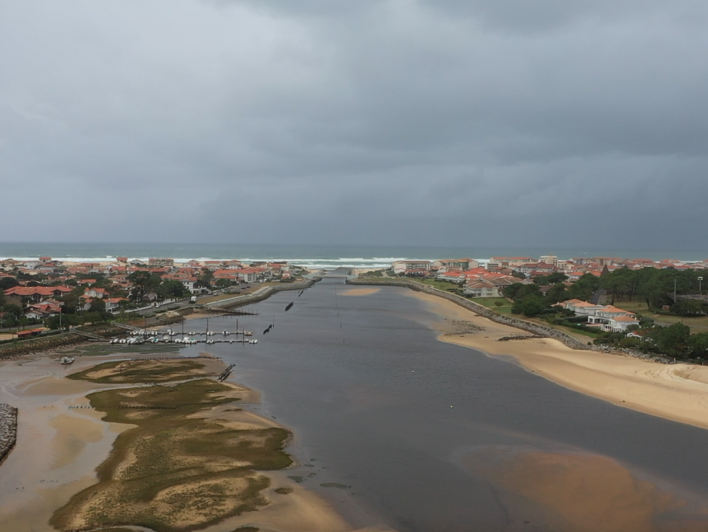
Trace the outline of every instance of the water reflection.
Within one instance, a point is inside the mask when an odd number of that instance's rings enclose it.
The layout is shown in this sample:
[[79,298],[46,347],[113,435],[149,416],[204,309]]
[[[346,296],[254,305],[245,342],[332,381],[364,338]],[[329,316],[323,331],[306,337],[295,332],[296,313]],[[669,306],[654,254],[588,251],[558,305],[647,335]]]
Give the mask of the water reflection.
[[708,505],[665,490],[653,483],[639,478],[615,460],[602,456],[575,452],[547,451],[526,447],[502,446],[488,446],[472,451],[460,460],[466,469],[493,485],[510,514],[510,530],[521,524],[551,532],[575,531],[580,532],[621,532],[634,531],[657,532],[682,532],[708,530]]
[[[300,461],[304,485],[338,503],[357,526],[383,523],[403,532],[517,531],[536,532],[563,531],[691,532],[708,530],[705,508],[700,504],[702,494],[708,492],[708,472],[696,466],[708,445],[708,431],[637,413],[568,390],[532,375],[516,365],[463,348],[437,341],[437,333],[428,325],[439,319],[419,301],[404,295],[405,289],[388,288],[356,297],[344,297],[342,281],[326,280],[305,292],[287,314],[282,310],[294,297],[283,292],[255,306],[262,315],[239,318],[250,330],[261,331],[275,320],[276,327],[255,346],[210,345],[210,351],[237,365],[233,379],[263,392],[264,402],[259,411],[295,429],[292,451]],[[212,318],[209,325],[216,330],[233,328],[235,317]],[[320,488],[329,482],[352,487],[345,489]],[[185,348],[196,355],[201,348]]]

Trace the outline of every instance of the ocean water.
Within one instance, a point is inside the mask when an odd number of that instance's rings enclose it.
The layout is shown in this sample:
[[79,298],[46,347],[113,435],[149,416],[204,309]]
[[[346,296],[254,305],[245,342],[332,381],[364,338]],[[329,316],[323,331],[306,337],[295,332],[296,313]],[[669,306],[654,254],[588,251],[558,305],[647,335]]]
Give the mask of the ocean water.
[[[701,458],[708,447],[708,431],[627,410],[564,388],[528,372],[509,361],[438,341],[430,322],[439,319],[405,289],[387,287],[367,296],[347,296],[343,279],[328,276],[298,297],[297,292],[282,292],[251,307],[259,315],[189,320],[184,330],[234,330],[237,325],[256,332],[258,345],[213,344],[208,350],[236,366],[232,379],[262,392],[262,405],[248,407],[293,429],[295,436],[290,449],[299,463],[287,474],[301,478],[303,485],[327,498],[357,527],[383,523],[402,532],[568,532],[598,530],[617,532],[685,532],[708,529],[708,474]],[[203,346],[184,347],[184,355],[194,355],[204,350]],[[609,527],[608,521],[625,524],[623,528]],[[261,331],[274,322],[274,328],[265,336]]]
[[192,259],[239,259],[247,261],[269,261],[284,260],[307,267],[333,269],[340,267],[380,268],[390,265],[392,261],[404,259],[472,258],[486,260],[493,256],[529,256],[537,258],[542,255],[552,254],[564,259],[576,257],[610,256],[628,258],[648,258],[657,260],[671,258],[687,261],[700,261],[708,258],[708,250],[665,251],[660,249],[563,249],[491,247],[380,246],[316,245],[226,244],[192,243],[46,243],[0,242],[0,258],[35,259],[42,255],[58,259],[80,261],[94,261],[109,260],[119,256],[146,260],[151,257],[166,257],[181,261]]

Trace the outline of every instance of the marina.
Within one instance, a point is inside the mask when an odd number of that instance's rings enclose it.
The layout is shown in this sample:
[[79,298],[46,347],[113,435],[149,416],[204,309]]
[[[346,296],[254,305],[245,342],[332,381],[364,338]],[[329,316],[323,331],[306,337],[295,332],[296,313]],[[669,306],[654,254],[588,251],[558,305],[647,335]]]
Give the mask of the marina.
[[257,339],[251,338],[253,333],[244,329],[241,330],[237,329],[232,331],[226,330],[218,331],[175,331],[171,329],[162,330],[156,329],[144,329],[134,328],[130,330],[129,337],[114,337],[109,340],[109,344],[127,344],[132,345],[153,344],[175,344],[194,345],[201,343],[208,345],[224,343],[230,344],[239,343],[254,345],[258,343]]

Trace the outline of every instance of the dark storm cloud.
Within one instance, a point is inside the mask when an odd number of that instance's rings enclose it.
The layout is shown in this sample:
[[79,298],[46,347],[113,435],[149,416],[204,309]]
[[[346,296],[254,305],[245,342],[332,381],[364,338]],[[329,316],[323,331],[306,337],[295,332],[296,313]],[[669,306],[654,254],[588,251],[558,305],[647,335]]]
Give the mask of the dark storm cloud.
[[[593,246],[647,245],[657,238],[706,246],[705,233],[687,235],[686,224],[697,228],[708,221],[702,198],[708,197],[708,108],[704,102],[708,82],[706,8],[702,2],[616,1],[585,3],[550,0],[534,2],[438,0],[349,1],[177,0],[91,2],[87,0],[0,2],[0,172],[4,192],[34,199],[3,205],[5,220],[24,220],[21,232],[26,239],[291,241],[304,242],[490,244],[573,246],[579,240]],[[5,223],[0,230],[0,240],[18,239],[18,225]],[[29,212],[60,212],[58,224],[47,224]]]

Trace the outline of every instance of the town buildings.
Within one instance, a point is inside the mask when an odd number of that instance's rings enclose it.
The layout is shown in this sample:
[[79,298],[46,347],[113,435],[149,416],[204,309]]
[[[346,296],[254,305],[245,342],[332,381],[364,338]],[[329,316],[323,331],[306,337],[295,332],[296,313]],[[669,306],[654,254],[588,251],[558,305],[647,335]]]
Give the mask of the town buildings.
[[[250,264],[235,259],[211,261],[192,261],[177,263],[172,258],[151,258],[146,263],[136,260],[131,261],[126,257],[119,257],[115,260],[100,262],[62,262],[45,256],[35,260],[20,261],[12,259],[0,260],[0,279],[11,286],[3,290],[5,305],[17,305],[27,319],[39,321],[61,313],[65,298],[72,297],[77,308],[87,311],[99,300],[103,303],[98,307],[110,312],[117,312],[127,304],[140,305],[141,301],[134,301],[133,276],[136,272],[145,272],[158,277],[159,281],[177,281],[192,295],[215,289],[210,282],[222,288],[241,283],[289,281],[303,270],[284,262],[266,262]],[[158,300],[158,294],[152,289],[142,294],[143,302]]]

